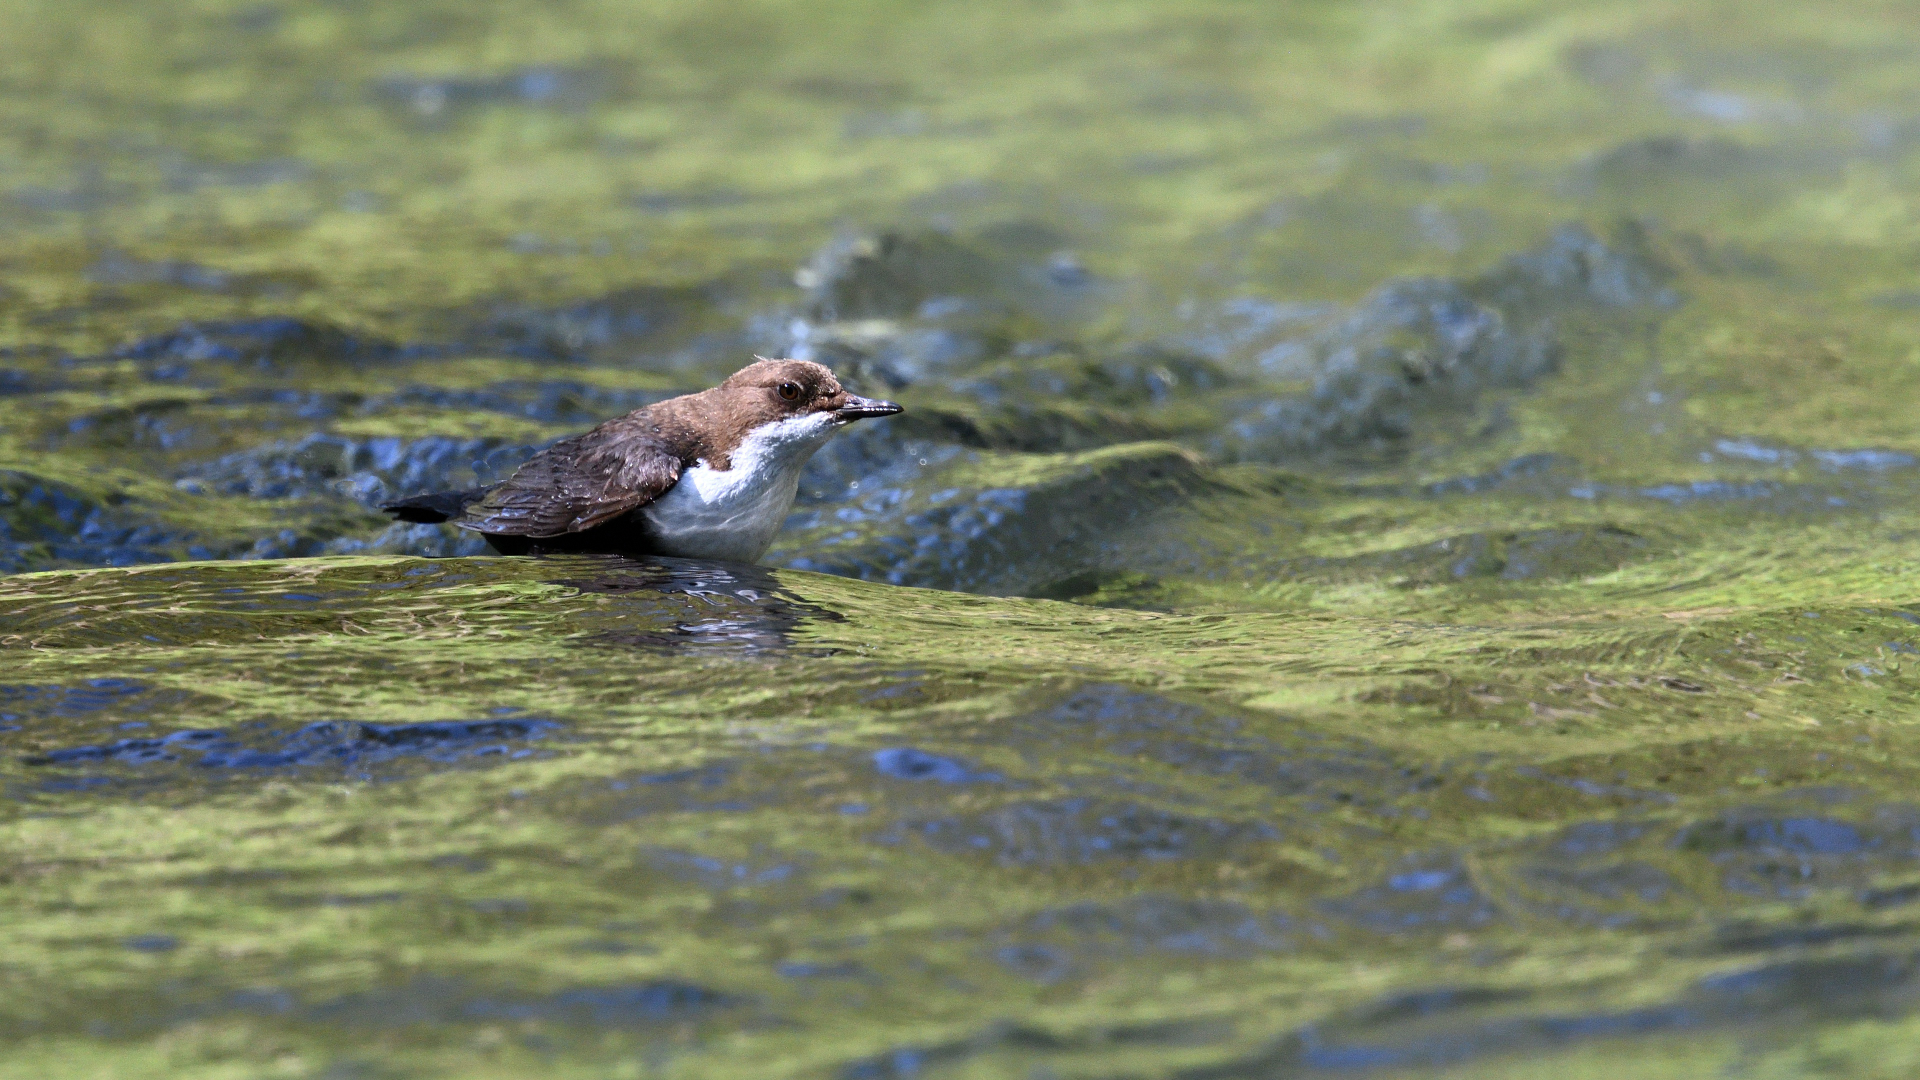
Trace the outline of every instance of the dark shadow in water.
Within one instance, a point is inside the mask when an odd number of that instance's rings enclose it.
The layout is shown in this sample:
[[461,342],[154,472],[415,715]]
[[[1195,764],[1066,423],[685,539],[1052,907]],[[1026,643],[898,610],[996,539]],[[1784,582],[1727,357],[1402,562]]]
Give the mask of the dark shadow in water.
[[595,643],[668,651],[774,653],[821,657],[839,652],[828,648],[793,649],[792,634],[809,621],[844,622],[845,616],[793,594],[767,568],[748,564],[663,557],[567,556],[550,559],[569,573],[550,582],[609,597],[613,602],[604,619],[617,625],[591,637]]
[[1479,891],[1465,867],[1452,860],[1415,861],[1387,875],[1384,880],[1346,896],[1324,902],[1318,907],[1329,916],[1373,931],[1395,933],[1444,928],[1475,928],[1501,917],[1498,909]]
[[527,744],[560,729],[554,721],[525,718],[390,724],[337,721],[310,723],[289,731],[263,723],[250,723],[227,729],[182,730],[165,735],[51,749],[21,758],[24,764],[50,771],[47,789],[68,790],[134,780],[152,768],[207,770],[316,770],[330,777],[369,779],[403,775],[408,761],[448,764],[483,759],[513,760],[530,756],[536,751]]
[[978,771],[960,761],[935,755],[910,747],[890,747],[875,752],[872,756],[875,769],[882,774],[895,779],[919,781],[935,781],[945,784],[960,784],[980,782],[996,782],[1000,779],[997,775]]
[[[1920,984],[1920,953],[1872,953],[1788,960],[1706,977],[1664,1003],[1620,1011],[1556,1012],[1530,1007],[1532,991],[1478,986],[1439,987],[1394,994],[1294,1030],[1254,1054],[1173,1074],[1182,1080],[1267,1080],[1390,1070],[1443,1068],[1498,1055],[1550,1052],[1593,1040],[1853,1020],[1866,1015],[1886,1019],[1909,1013]],[[1111,1028],[1058,1032],[1024,1026],[994,1025],[971,1037],[937,1045],[905,1046],[845,1064],[839,1074],[842,1080],[889,1080],[920,1075],[925,1068],[996,1052],[1057,1053],[1109,1048],[1122,1043],[1173,1045],[1212,1042],[1230,1033],[1198,1019],[1137,1029]]]
[[265,371],[278,371],[297,364],[359,364],[387,362],[426,354],[421,351],[405,349],[391,342],[352,335],[333,326],[286,317],[268,317],[249,320],[188,322],[173,330],[132,342],[116,350],[107,359],[141,364],[149,378],[158,381],[192,380],[199,365],[211,363],[245,366]]
[[1004,867],[1047,867],[1081,865],[1108,860],[1165,860],[1227,856],[1279,840],[1280,832],[1267,823],[1223,820],[1202,814],[1174,811],[1127,802],[1073,798],[1016,802],[981,812],[904,821],[874,838],[888,846],[915,837],[932,849],[947,854],[979,854]]
[[1441,988],[1394,996],[1295,1031],[1258,1054],[1177,1074],[1185,1080],[1248,1080],[1370,1070],[1441,1067],[1497,1054],[1546,1051],[1590,1040],[1694,1030],[1784,1025],[1872,1016],[1885,1018],[1909,1012],[1920,978],[1916,954],[1863,953],[1851,956],[1791,960],[1704,978],[1666,1003],[1618,1012],[1560,1014],[1516,1008],[1530,996],[1526,992],[1473,987]]
[[1214,958],[1230,960],[1261,952],[1287,951],[1297,946],[1301,934],[1325,934],[1321,926],[1300,923],[1281,912],[1254,909],[1238,902],[1157,891],[1141,893],[1113,902],[1083,901],[1041,910],[996,935],[995,961],[1014,973],[1044,984],[1089,976],[1103,966],[1146,958]]
[[[682,1022],[741,1004],[734,996],[689,983],[663,981],[568,988],[548,994],[484,993],[448,980],[424,979],[400,987],[354,994],[287,1010],[301,1019],[319,1023],[377,1027],[498,1021],[545,1021],[573,1026],[621,1028]],[[249,1003],[236,999],[232,1004],[247,1012]],[[274,1011],[279,1001],[273,1000],[263,1011]]]
[[752,1003],[746,998],[687,982],[664,980],[573,986],[545,993],[480,986],[458,977],[422,976],[404,983],[325,998],[311,998],[290,989],[269,988],[237,990],[176,985],[171,1011],[146,1013],[111,1007],[62,1010],[63,1017],[108,1016],[89,1024],[90,1034],[123,1038],[222,1016],[251,1015],[296,1024],[365,1029],[427,1028],[507,1022],[548,1024],[579,1031],[657,1031],[664,1026],[697,1023],[717,1015],[735,1013]]
[[123,678],[95,678],[74,686],[56,685],[0,685],[0,732],[19,730],[21,720],[66,720],[86,717],[110,709],[125,709],[130,701],[136,701],[151,690],[146,684]]
[[145,519],[130,507],[106,505],[75,488],[27,472],[0,469],[0,574],[49,568],[53,565],[123,566],[175,559],[188,538],[185,534]]
[[977,1055],[999,1051],[1060,1054],[1137,1047],[1144,1049],[1197,1046],[1224,1040],[1233,1034],[1230,1022],[1204,1017],[1114,1024],[1073,1031],[1057,1031],[1021,1023],[998,1023],[971,1037],[941,1044],[904,1046],[845,1064],[837,1075],[842,1080],[900,1080],[927,1075],[927,1068],[949,1065]]
[[1433,769],[1409,767],[1362,739],[1329,737],[1308,730],[1295,730],[1276,740],[1247,731],[1247,717],[1213,705],[1181,701],[1122,685],[1097,683],[1084,685],[1046,707],[1012,720],[997,738],[1023,750],[1036,762],[1048,761],[1062,742],[1077,746],[1082,761],[1108,763],[1133,773],[1148,763],[1172,769],[1177,777],[1203,777],[1261,787],[1280,797],[1300,800],[1300,808],[1314,813],[1338,806],[1374,810],[1440,785],[1442,775]]

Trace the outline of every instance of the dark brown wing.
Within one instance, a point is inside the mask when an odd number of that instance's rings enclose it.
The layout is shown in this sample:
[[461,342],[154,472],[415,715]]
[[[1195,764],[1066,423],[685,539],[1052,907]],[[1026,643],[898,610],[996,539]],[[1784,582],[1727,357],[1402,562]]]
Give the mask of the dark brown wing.
[[509,478],[468,509],[454,525],[483,533],[549,538],[595,527],[654,500],[678,482],[683,462],[636,426],[615,421],[585,434],[560,441],[526,462]]

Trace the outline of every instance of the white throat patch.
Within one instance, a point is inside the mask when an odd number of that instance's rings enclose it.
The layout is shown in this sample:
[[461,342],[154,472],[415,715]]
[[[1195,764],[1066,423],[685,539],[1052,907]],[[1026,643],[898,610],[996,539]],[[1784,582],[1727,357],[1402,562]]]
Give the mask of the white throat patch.
[[763,555],[791,510],[801,472],[808,459],[839,427],[830,413],[816,413],[763,425],[748,434],[730,456],[730,469],[714,470],[704,459],[683,472],[676,485],[640,511],[662,555],[753,562]]

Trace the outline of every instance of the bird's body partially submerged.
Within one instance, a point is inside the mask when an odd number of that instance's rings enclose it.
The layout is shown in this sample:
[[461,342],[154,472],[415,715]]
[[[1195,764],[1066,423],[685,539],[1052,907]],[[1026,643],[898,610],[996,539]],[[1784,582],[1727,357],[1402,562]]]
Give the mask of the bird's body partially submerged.
[[762,360],[729,377],[720,387],[651,405],[554,444],[525,463],[510,479],[490,489],[417,495],[382,507],[401,521],[450,523],[480,533],[504,555],[560,551],[663,555],[751,562],[763,555],[792,507],[802,467],[818,448],[853,419],[898,413],[901,407],[848,394],[826,367],[806,361]]

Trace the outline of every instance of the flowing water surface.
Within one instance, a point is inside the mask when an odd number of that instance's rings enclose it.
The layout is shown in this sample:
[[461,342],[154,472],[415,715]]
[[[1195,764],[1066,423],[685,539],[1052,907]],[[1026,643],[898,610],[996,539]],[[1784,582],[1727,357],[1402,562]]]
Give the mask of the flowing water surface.
[[[0,1073],[39,1077],[821,1077],[825,1078],[1906,1077],[1920,1070],[1920,419],[1920,19],[1901,3],[977,1],[200,2],[162,5],[83,0],[0,9],[0,571]],[[384,498],[499,478],[551,439],[728,374],[755,353],[815,358],[909,412],[858,427],[818,455],[766,567],[591,557],[496,559],[454,529],[388,524]]]

